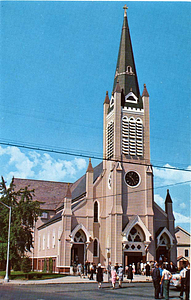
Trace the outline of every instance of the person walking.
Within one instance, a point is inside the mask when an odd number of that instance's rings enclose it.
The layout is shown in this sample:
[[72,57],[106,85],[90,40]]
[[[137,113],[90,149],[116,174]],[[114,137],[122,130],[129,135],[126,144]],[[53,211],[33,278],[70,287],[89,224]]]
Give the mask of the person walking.
[[148,262],[147,263],[145,268],[146,272],[146,280],[149,280],[150,274],[150,266]]
[[111,261],[110,261],[107,268],[108,270],[108,279],[112,278],[111,277]]
[[153,269],[152,275],[153,283],[155,291],[155,299],[159,299],[160,283],[160,277],[161,279],[160,274],[159,265],[157,262],[155,265],[154,271]]
[[184,264],[183,268],[180,273],[181,288],[180,295],[180,299],[183,299],[183,294],[185,290],[185,286],[186,274],[187,268],[186,270],[186,265]]
[[117,278],[117,274],[116,270],[114,266],[112,266],[111,269],[111,276],[112,284],[112,288],[115,289],[115,285]]
[[188,264],[187,268],[185,281],[186,291],[185,292],[186,296],[185,300],[189,300],[190,288],[190,264]]
[[98,266],[96,271],[97,275],[96,273],[96,279],[98,283],[98,288],[100,289],[101,288],[101,284],[103,281],[103,271],[101,267],[101,263],[98,263]]
[[128,272],[127,279],[130,279],[132,283],[133,277],[133,271],[131,263],[128,268]]
[[165,299],[166,300],[170,299],[169,298],[169,288],[170,280],[172,277],[171,273],[168,271],[166,266],[164,263],[163,267],[164,269],[162,273],[162,277],[160,283],[161,285],[163,282],[163,292]]
[[92,280],[93,280],[94,268],[93,261],[90,265],[90,275],[89,279]]
[[123,276],[123,269],[122,264],[120,264],[118,269],[117,273],[119,280],[118,278],[119,282],[119,288],[123,287],[122,286]]
[[82,266],[80,262],[77,267],[77,273],[81,278],[82,276]]

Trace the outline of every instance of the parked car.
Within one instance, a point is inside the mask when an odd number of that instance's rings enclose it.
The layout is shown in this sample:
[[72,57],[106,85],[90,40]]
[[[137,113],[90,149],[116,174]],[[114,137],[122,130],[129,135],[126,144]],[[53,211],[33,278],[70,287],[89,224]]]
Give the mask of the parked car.
[[176,287],[178,289],[182,288],[181,287],[180,274],[178,273],[174,273],[176,274],[172,274],[172,277],[170,281],[170,287]]

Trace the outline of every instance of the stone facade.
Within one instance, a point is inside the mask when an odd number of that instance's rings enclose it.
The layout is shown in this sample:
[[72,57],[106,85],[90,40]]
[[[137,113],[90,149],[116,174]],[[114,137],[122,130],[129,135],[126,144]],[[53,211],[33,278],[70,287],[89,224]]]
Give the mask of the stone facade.
[[90,159],[86,174],[70,185],[63,183],[43,182],[30,180],[14,179],[17,188],[30,184],[31,188],[35,189],[35,196],[39,201],[44,200],[42,207],[45,212],[35,225],[34,240],[34,250],[32,256],[34,269],[43,270],[45,263],[48,269],[51,261],[53,272],[71,273],[73,263],[84,263],[86,260],[106,266],[109,259],[113,264],[117,263],[125,265],[147,260],[152,261],[156,259],[171,260],[176,264],[176,242],[174,228],[174,218],[172,210],[172,201],[168,190],[165,202],[165,212],[154,202],[153,179],[153,171],[150,159],[150,130],[149,95],[145,84],[141,97],[139,90],[127,18],[125,9],[118,59],[112,94],[110,100],[107,91],[103,109],[103,162],[93,168]]

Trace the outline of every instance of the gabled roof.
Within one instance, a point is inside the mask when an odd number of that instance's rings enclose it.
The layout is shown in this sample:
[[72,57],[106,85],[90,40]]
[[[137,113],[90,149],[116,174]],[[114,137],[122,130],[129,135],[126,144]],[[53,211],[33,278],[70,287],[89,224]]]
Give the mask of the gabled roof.
[[182,256],[177,257],[177,261],[182,261],[180,260],[187,261],[188,261],[188,258],[185,258],[185,257],[181,255]]
[[181,227],[180,226],[176,226],[175,231],[176,234],[178,231],[181,231],[187,235],[190,236],[190,233]]
[[[37,200],[45,203],[41,204],[41,208],[45,210],[55,210],[63,201],[67,193],[68,188],[68,184],[69,183],[38,180],[28,179],[23,179],[15,178],[14,181],[15,186],[15,190],[19,190],[20,188],[24,188],[25,186],[29,186],[29,189],[34,189],[35,191],[35,195],[32,199]],[[73,187],[71,183],[70,188]]]

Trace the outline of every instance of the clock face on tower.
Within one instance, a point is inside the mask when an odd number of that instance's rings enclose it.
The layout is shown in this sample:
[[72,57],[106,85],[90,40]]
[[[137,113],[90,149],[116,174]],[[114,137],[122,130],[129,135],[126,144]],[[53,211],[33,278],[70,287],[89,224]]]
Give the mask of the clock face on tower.
[[131,187],[136,187],[140,182],[140,176],[137,172],[133,171],[130,171],[126,173],[124,179],[126,184]]

